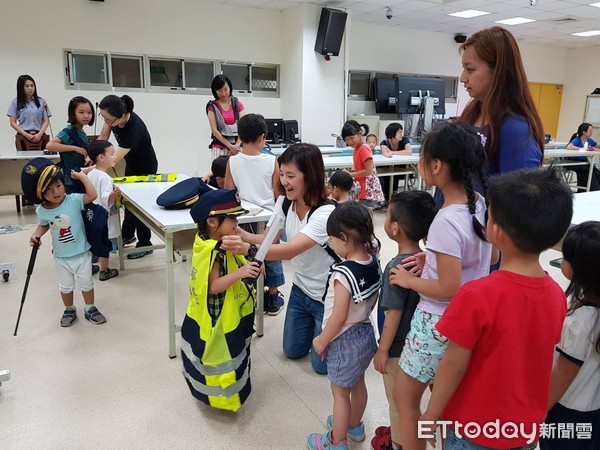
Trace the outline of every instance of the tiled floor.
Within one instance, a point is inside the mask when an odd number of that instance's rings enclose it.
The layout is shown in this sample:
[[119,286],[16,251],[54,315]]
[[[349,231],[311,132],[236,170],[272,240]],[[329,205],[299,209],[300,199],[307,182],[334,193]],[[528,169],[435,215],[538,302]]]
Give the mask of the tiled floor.
[[[104,282],[96,281],[96,304],[109,321],[97,327],[83,319],[83,302],[80,295],[76,296],[79,318],[73,327],[64,329],[58,325],[62,310],[48,236],[39,251],[30,283],[17,338],[13,334],[31,252],[27,241],[36,224],[35,210],[28,206],[20,217],[16,214],[13,197],[0,197],[0,227],[8,225],[22,227],[20,232],[6,233],[0,228],[0,263],[10,261],[16,264],[8,283],[0,283],[0,369],[11,369],[13,379],[0,387],[0,449],[38,448],[152,448],[183,447],[205,449],[299,449],[305,447],[305,437],[312,432],[325,430],[325,419],[331,411],[332,401],[327,378],[313,373],[308,358],[292,361],[283,357],[281,343],[284,314],[265,318],[265,336],[253,339],[251,375],[253,390],[247,402],[237,414],[218,411],[199,403],[190,395],[181,373],[181,360],[167,358],[167,330],[164,261],[164,250],[155,251],[153,255],[127,263],[127,268],[116,278]],[[371,368],[367,372],[369,401],[364,421],[370,433],[378,425],[387,424],[387,406],[381,376]],[[186,309],[189,262],[176,265],[177,318],[182,319]],[[382,261],[386,262],[395,255],[395,247],[383,232],[384,212],[375,212],[376,232],[383,244]],[[565,281],[560,272],[546,263],[558,253],[549,250],[543,257],[544,265],[563,286]],[[292,277],[289,264],[285,263],[288,283],[281,291],[288,293]],[[356,449],[370,449],[369,438],[363,443],[352,445]]]

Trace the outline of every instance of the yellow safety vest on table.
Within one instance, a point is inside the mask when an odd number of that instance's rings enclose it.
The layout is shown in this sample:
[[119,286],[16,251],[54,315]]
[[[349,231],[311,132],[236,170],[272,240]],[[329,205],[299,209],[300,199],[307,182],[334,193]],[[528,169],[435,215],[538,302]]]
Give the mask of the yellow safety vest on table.
[[[254,287],[246,285],[240,280],[233,284],[226,292],[222,310],[214,326],[208,308],[208,284],[209,274],[218,252],[215,248],[218,242],[214,240],[200,238],[197,233],[193,248],[192,267],[190,278],[190,300],[181,330],[182,340],[181,344],[184,376],[192,394],[198,399],[216,408],[237,411],[245,401],[251,391],[250,376],[250,342],[254,329]],[[228,274],[246,264],[246,258],[226,251],[224,260]]]

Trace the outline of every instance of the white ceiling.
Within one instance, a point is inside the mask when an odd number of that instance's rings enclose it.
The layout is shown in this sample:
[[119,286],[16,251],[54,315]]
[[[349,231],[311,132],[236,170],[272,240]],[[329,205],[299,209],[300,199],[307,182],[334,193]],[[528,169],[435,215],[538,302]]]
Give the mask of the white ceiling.
[[[336,8],[347,8],[351,10],[351,16],[353,21],[446,33],[451,34],[462,33],[468,35],[483,28],[497,25],[494,21],[508,18],[521,17],[535,19],[535,22],[511,26],[502,25],[511,31],[520,42],[569,48],[591,47],[600,45],[600,36],[586,37],[571,36],[571,33],[595,30],[600,30],[600,8],[589,6],[590,3],[600,2],[600,0],[538,0],[536,7],[529,5],[530,0],[502,0],[498,1],[478,0],[328,0],[200,0],[209,2],[271,10],[283,11],[300,3],[309,3]],[[473,9],[491,13],[487,15],[466,20],[446,15],[467,9]],[[393,19],[386,19],[387,6],[393,9]]]

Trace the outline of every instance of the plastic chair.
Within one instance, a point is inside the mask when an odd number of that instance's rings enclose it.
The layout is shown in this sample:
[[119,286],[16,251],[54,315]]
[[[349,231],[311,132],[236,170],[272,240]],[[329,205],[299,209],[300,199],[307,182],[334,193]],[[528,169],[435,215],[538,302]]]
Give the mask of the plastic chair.
[[[15,140],[15,144],[17,151],[41,151],[45,149],[48,142],[49,142],[50,138],[47,134],[44,134],[39,142],[32,142],[30,141],[20,134],[17,134]],[[17,214],[21,214],[21,206],[25,206],[25,198],[19,195],[15,196],[17,210]]]

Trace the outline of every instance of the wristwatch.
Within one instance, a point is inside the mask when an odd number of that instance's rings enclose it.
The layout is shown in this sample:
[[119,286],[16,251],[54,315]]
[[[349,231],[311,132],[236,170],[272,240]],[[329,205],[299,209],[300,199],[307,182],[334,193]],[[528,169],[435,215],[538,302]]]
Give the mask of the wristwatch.
[[251,258],[254,258],[258,250],[258,247],[254,244],[250,244],[248,251],[247,256]]

